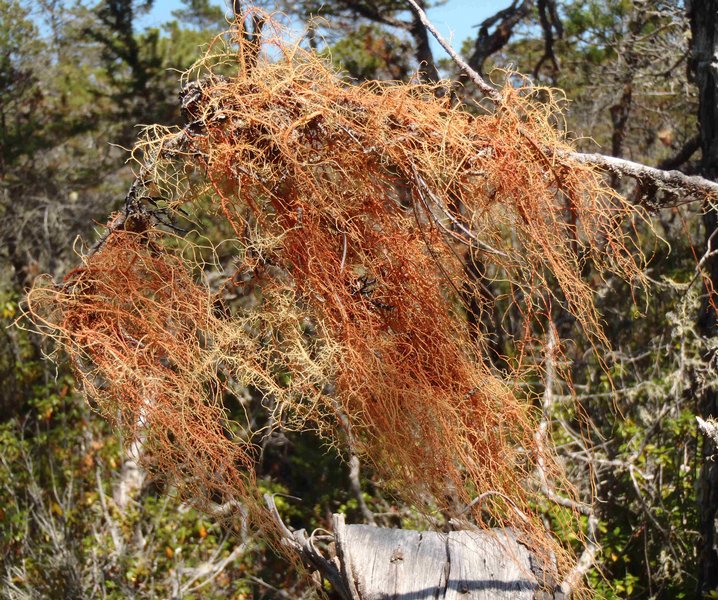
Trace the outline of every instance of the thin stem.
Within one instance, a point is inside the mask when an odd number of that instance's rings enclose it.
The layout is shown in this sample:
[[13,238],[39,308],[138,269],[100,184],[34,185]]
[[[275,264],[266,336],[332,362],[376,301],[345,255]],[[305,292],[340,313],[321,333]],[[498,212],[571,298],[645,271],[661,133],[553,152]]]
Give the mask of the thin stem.
[[407,0],[419,18],[421,22],[453,60],[468,76],[472,80],[482,93],[498,105],[502,103],[503,99],[500,93],[483,79],[478,72],[477,72],[466,63],[436,29],[427,16],[423,9],[419,6],[415,0]]

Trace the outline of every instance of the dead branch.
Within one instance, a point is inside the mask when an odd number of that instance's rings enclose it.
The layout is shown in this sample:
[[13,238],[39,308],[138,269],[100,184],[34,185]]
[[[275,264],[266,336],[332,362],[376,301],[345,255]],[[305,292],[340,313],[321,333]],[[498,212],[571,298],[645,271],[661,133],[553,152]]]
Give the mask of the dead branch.
[[555,401],[554,390],[556,375],[556,370],[554,353],[556,353],[557,335],[552,322],[547,335],[545,368],[544,391],[542,402],[542,417],[538,428],[535,433],[536,449],[538,455],[536,463],[542,493],[552,502],[563,507],[568,508],[589,517],[594,517],[593,507],[557,493],[549,480],[546,470],[546,461],[545,456],[546,448],[550,446],[549,429],[552,407]]
[[663,170],[671,170],[676,169],[686,163],[700,147],[701,137],[700,139],[700,134],[696,134],[688,140],[684,144],[675,155],[668,158],[660,162],[656,167]]
[[419,18],[421,22],[450,56],[459,67],[463,69],[483,94],[489,98],[497,104],[501,104],[503,100],[501,95],[495,88],[490,85],[460,57],[429,20],[426,14],[415,0],[407,0]]
[[543,65],[548,61],[551,65],[554,77],[559,70],[559,63],[554,51],[554,45],[556,38],[561,39],[563,35],[563,29],[557,10],[556,3],[552,0],[538,0],[538,4],[539,18],[543,34],[544,42],[544,53],[535,66],[533,72],[534,77],[537,78]]
[[551,486],[546,473],[544,460],[542,455],[548,440],[549,423],[550,415],[554,401],[554,387],[556,375],[556,368],[554,356],[557,340],[555,328],[551,322],[547,337],[545,387],[542,402],[542,419],[535,435],[538,455],[537,466],[540,480],[541,490],[549,500],[560,506],[579,512],[587,517],[587,527],[585,547],[578,561],[569,572],[559,587],[560,591],[569,598],[581,584],[582,580],[594,565],[600,548],[596,538],[598,523],[593,506],[575,501],[571,498],[558,494]]
[[[336,558],[328,559],[321,555],[303,530],[292,532],[282,521],[272,497],[267,494],[265,500],[282,534],[282,542],[296,550],[308,566],[333,585],[342,600],[368,600],[387,596],[448,599],[460,594],[474,593],[479,597],[530,599],[535,598],[564,598],[556,586],[555,566],[536,559],[522,542],[516,532],[510,529],[493,529],[489,531],[465,530],[447,532],[424,532],[345,524],[343,515],[335,514],[333,539],[336,549]],[[563,586],[572,592],[577,588],[570,582]]]
[[664,192],[668,195],[667,202],[657,202],[654,196],[647,207],[657,209],[670,207],[690,201],[701,201],[711,197],[718,197],[718,183],[709,180],[699,176],[689,176],[679,171],[673,170],[668,171],[659,169],[628,160],[595,153],[584,153],[572,152],[563,154],[565,157],[580,163],[593,165],[605,171],[621,177],[625,176],[637,180],[640,184],[655,187],[656,191]]
[[[480,24],[473,51],[467,63],[477,71],[482,72],[485,61],[492,55],[498,52],[507,45],[517,25],[532,12],[534,4],[532,0],[514,0],[511,5],[489,17]],[[489,31],[493,26],[493,31]]]
[[307,536],[306,530],[291,531],[282,520],[275,503],[273,495],[266,493],[264,497],[266,505],[280,530],[282,543],[288,546],[298,554],[306,565],[318,572],[330,583],[343,600],[355,600],[341,572],[335,563],[321,555],[314,545],[311,536]]
[[414,13],[409,31],[414,39],[416,47],[416,57],[420,65],[419,73],[421,80],[433,83],[439,82],[440,78],[429,42],[429,38],[426,26],[418,13]]

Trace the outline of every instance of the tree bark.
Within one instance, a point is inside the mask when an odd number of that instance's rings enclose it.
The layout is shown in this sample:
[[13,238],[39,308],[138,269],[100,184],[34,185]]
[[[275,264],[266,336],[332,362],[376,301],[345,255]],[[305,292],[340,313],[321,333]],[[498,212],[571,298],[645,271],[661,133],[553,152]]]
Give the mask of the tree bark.
[[[692,32],[692,47],[691,66],[699,91],[699,122],[702,152],[701,175],[714,181],[718,173],[718,63],[715,59],[718,48],[718,0],[695,0],[687,4]],[[718,451],[716,445],[709,437],[703,435],[702,464],[698,485],[697,495],[700,533],[698,586],[697,597],[704,598],[718,590],[718,540],[716,522],[718,514],[718,463],[712,458]],[[708,256],[704,264],[706,275],[705,296],[698,320],[698,327],[704,337],[715,337],[718,333],[718,320],[716,316],[715,292],[718,288],[718,256]],[[718,390],[711,386],[707,386],[698,393],[698,415],[705,419],[718,416]],[[718,214],[712,204],[706,203],[703,222],[707,247],[718,232]],[[716,358],[715,352],[711,351],[705,358],[709,367],[714,366]]]

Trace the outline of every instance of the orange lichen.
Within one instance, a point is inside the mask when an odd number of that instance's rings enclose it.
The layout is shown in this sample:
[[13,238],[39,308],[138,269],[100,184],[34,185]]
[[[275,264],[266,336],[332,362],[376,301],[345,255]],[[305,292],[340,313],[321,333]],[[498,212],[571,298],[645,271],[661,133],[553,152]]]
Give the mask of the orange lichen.
[[[46,281],[30,294],[30,310],[63,344],[76,365],[79,379],[107,416],[147,444],[155,468],[183,485],[193,497],[253,499],[253,434],[228,421],[220,398],[229,379],[248,385],[273,398],[273,407],[287,426],[314,428],[340,446],[348,439],[394,491],[419,507],[446,510],[486,493],[473,510],[477,522],[513,526],[526,533],[539,553],[555,556],[562,572],[571,564],[569,553],[550,537],[532,507],[539,496],[527,483],[540,467],[543,477],[565,484],[546,444],[536,442],[537,419],[528,400],[515,390],[516,375],[496,372],[483,357],[488,342],[480,329],[467,328],[466,297],[483,300],[482,282],[465,263],[480,262],[525,319],[515,341],[525,349],[542,329],[554,302],[571,312],[595,341],[604,340],[590,287],[580,276],[584,260],[631,280],[641,275],[623,224],[637,213],[602,182],[601,174],[568,158],[569,147],[554,126],[557,102],[536,99],[536,90],[509,77],[500,109],[476,115],[437,96],[433,87],[392,83],[348,84],[322,58],[279,41],[280,60],[260,59],[250,67],[241,60],[247,44],[205,58],[188,76],[196,94],[187,113],[193,122],[182,130],[149,129],[134,153],[143,168],[137,183],[148,196],[161,196],[165,206],[225,232],[237,253],[236,263],[223,272],[224,283],[213,293],[197,276],[206,265],[184,240],[157,227],[134,233],[121,226],[58,287]],[[224,291],[238,285],[252,285],[255,302],[216,309]],[[216,76],[234,60],[239,62],[235,77]],[[517,374],[526,366],[516,359]]]

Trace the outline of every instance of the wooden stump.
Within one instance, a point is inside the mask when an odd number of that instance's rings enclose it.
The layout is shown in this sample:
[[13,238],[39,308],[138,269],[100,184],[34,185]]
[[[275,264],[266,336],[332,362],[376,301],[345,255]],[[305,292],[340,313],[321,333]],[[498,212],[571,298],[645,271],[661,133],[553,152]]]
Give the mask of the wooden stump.
[[307,566],[330,583],[337,594],[344,600],[556,600],[567,598],[556,585],[554,565],[542,564],[519,540],[512,529],[468,530],[446,532],[394,529],[364,525],[347,525],[343,515],[334,514],[334,556],[327,558],[318,551],[312,539],[304,530],[290,531],[281,520],[270,495],[265,495],[269,507],[283,532],[283,542],[298,552]]
[[334,528],[337,554],[342,577],[353,600],[487,600],[496,598],[516,600],[528,600],[539,597],[553,598],[555,594],[545,592],[541,589],[546,583],[543,570],[537,569],[528,549],[517,541],[515,534],[509,528],[484,531],[421,532],[410,530],[389,529],[363,525],[346,525],[342,515],[334,515]]

